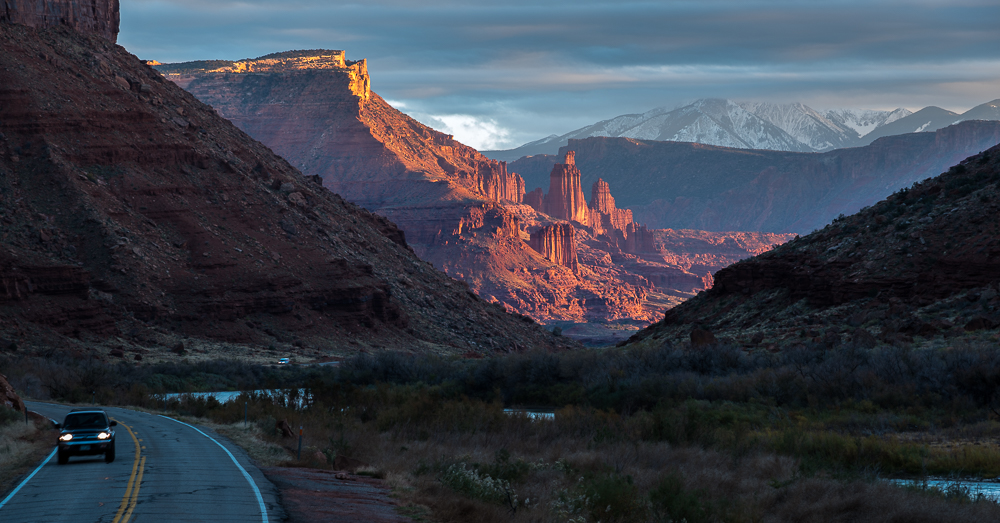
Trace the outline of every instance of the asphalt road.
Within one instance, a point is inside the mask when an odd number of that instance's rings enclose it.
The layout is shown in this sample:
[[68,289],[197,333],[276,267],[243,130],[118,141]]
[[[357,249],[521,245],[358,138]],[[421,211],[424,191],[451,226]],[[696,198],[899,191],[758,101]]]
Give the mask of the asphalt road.
[[[251,462],[243,451],[208,429],[189,426],[164,417],[118,408],[103,408],[119,424],[116,428],[116,460],[108,465],[102,456],[73,456],[67,465],[58,465],[54,456],[0,508],[0,521],[5,523],[36,522],[99,522],[106,523],[147,522],[279,522],[285,517],[275,488]],[[71,407],[26,401],[29,409],[60,422]]]

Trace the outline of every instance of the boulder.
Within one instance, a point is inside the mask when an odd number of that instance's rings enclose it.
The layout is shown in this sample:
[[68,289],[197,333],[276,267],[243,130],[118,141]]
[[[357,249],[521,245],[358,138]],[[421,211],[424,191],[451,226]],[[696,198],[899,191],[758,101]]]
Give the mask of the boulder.
[[26,407],[21,399],[14,390],[7,380],[6,376],[0,374],[0,402],[7,407],[15,410],[19,412],[24,412]]
[[276,422],[275,426],[276,430],[280,431],[283,437],[287,438],[290,437],[294,437],[295,435],[291,427],[285,419]]

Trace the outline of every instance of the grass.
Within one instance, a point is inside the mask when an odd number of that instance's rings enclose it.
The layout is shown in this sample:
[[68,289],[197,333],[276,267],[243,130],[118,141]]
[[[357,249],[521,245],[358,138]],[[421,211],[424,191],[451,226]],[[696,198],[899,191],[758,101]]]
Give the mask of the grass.
[[38,424],[34,421],[25,424],[20,414],[4,407],[0,406],[0,493],[5,493],[14,487],[22,477],[36,467],[41,460],[53,450],[56,434],[47,423]]

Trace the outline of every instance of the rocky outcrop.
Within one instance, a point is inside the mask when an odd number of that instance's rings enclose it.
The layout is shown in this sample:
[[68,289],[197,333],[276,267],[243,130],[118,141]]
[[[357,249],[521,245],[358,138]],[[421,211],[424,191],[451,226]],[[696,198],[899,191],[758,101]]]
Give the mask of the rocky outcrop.
[[67,26],[84,33],[96,35],[116,43],[119,29],[120,14],[119,9],[119,0],[7,0],[0,4],[0,22],[10,22],[36,28],[47,28],[59,26]]
[[[36,30],[13,24],[0,24],[0,237],[0,332],[21,351],[63,350],[106,359],[109,349],[145,348],[143,364],[176,357],[169,350],[183,337],[186,350],[225,350],[226,356],[271,360],[264,346],[310,357],[377,348],[401,348],[451,352],[527,349],[567,343],[471,294],[468,288],[415,257],[401,231],[388,220],[347,202],[295,168],[127,52],[100,37],[64,30]],[[361,101],[344,76],[340,92],[352,96],[355,112]],[[270,75],[224,73],[246,78]],[[504,234],[518,235],[512,226]]]
[[574,227],[568,223],[561,223],[546,226],[530,233],[529,245],[536,251],[541,254],[547,259],[572,270],[574,274],[579,274],[579,268]]
[[[888,196],[894,191],[943,172],[962,159],[1000,143],[1000,121],[964,121],[931,133],[915,133],[881,138],[867,146],[820,153],[800,153],[737,149],[689,143],[598,137],[572,141],[559,152],[574,150],[583,183],[592,183],[600,177],[611,182],[618,205],[633,210],[635,220],[652,228],[693,229],[715,231],[754,231],[806,233],[825,226],[841,214],[851,214]],[[509,167],[523,175],[528,188],[537,187],[560,157],[538,155],[513,162]]]
[[588,217],[587,206],[581,186],[581,171],[575,166],[574,151],[566,151],[563,156],[563,162],[554,165],[550,174],[550,183],[549,190],[544,199],[544,212],[556,219],[572,221],[584,225],[588,225]]
[[615,200],[611,194],[609,184],[602,179],[598,179],[593,185],[591,199],[589,206],[590,211],[589,224],[596,230],[604,231],[611,229],[623,232],[633,221],[633,216],[631,210],[625,209],[616,209]]
[[14,410],[20,412],[25,412],[26,409],[24,403],[14,390],[4,375],[0,373],[0,405]]

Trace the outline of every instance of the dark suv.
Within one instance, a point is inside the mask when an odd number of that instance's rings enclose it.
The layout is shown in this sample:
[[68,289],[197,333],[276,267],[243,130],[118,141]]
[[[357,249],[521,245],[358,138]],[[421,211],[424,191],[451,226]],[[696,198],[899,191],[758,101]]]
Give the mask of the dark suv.
[[61,431],[58,440],[58,464],[66,464],[71,455],[93,455],[104,454],[106,463],[114,462],[115,456],[115,433],[113,429],[118,423],[114,421],[109,421],[107,414],[103,410],[78,409],[70,412],[65,418],[64,422],[55,426]]

